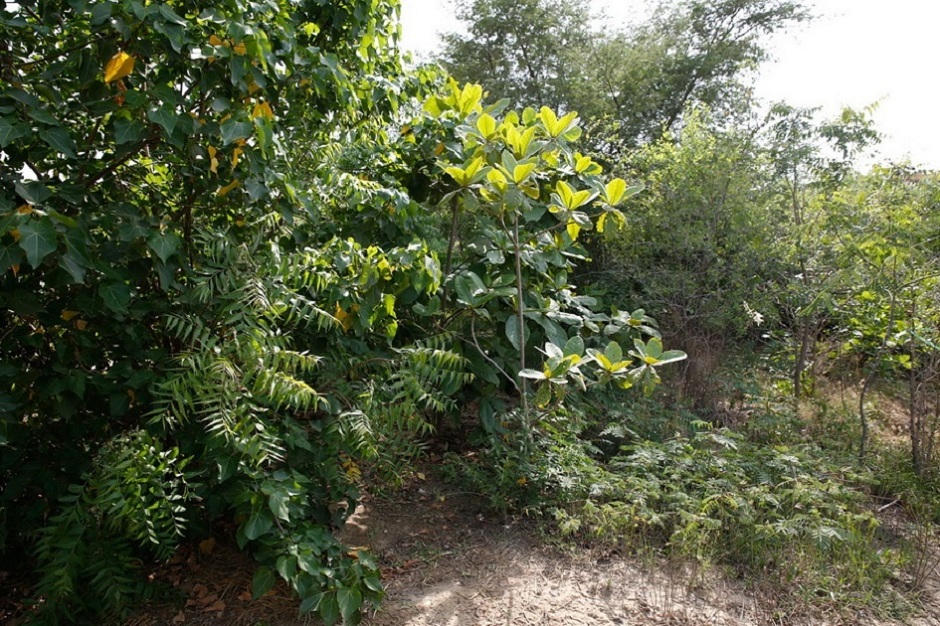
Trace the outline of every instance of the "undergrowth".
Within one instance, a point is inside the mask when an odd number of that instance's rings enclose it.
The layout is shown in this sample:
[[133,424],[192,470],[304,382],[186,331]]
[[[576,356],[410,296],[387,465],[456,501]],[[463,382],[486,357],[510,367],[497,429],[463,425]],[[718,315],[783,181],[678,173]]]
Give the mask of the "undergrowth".
[[[900,573],[917,565],[918,554],[911,542],[900,540],[880,525],[870,497],[883,487],[884,478],[857,464],[852,456],[811,444],[780,441],[773,423],[780,419],[792,419],[777,405],[778,415],[752,418],[759,428],[734,430],[710,426],[692,415],[645,400],[616,414],[617,420],[603,424],[570,418],[542,421],[530,455],[512,435],[493,436],[488,447],[470,456],[449,455],[447,465],[452,476],[487,497],[494,509],[538,516],[558,535],[577,544],[636,555],[658,554],[662,559],[684,563],[700,577],[718,568],[752,587],[771,588],[798,604],[865,610],[895,617],[910,612],[912,606],[898,590],[906,586]],[[637,424],[638,408],[648,408],[646,423]]]

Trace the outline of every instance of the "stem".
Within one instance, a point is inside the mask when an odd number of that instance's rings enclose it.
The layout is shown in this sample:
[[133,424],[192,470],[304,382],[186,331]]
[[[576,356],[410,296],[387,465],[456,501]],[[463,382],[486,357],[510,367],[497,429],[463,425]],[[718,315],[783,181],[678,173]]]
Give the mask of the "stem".
[[[520,230],[518,213],[514,213],[513,232],[513,240],[515,259],[517,314],[520,348],[520,372],[526,368],[525,358],[525,334],[524,311],[524,297],[521,262]],[[528,437],[530,433],[529,414],[526,393],[526,382],[524,378],[520,378],[520,398]]]

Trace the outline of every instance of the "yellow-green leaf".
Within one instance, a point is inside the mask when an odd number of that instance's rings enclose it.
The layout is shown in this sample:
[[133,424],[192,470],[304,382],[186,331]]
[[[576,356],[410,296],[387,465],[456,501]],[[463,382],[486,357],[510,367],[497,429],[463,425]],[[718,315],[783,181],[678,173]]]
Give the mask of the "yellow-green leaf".
[[517,185],[522,183],[536,168],[536,164],[532,163],[524,163],[516,166],[513,170],[512,174],[513,180]]
[[614,206],[618,204],[622,199],[627,188],[627,183],[622,179],[616,178],[607,183],[605,190],[605,200],[609,205]]
[[572,241],[576,240],[582,227],[575,222],[572,221],[567,223],[566,230]]
[[478,130],[484,138],[488,139],[493,136],[497,129],[497,125],[495,119],[488,114],[484,113],[478,118],[476,126]]

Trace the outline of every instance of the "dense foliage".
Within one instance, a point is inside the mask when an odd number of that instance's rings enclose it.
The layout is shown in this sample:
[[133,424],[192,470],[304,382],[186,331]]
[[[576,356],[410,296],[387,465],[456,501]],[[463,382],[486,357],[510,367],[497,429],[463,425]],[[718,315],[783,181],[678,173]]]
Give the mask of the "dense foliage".
[[483,104],[481,87],[445,84],[433,69],[404,75],[398,67],[394,2],[145,4],[130,0],[112,3],[53,2],[5,8],[0,36],[5,42],[0,102],[3,327],[0,379],[3,436],[1,553],[12,560],[24,552],[37,560],[38,621],[85,620],[98,611],[120,614],[143,589],[142,559],[167,559],[181,542],[208,531],[220,517],[236,522],[236,540],[259,559],[253,593],[263,595],[280,575],[299,595],[301,613],[316,611],[325,622],[358,622],[362,607],[384,593],[375,564],[366,552],[350,552],[332,535],[356,506],[363,460],[391,475],[417,453],[438,416],[458,413],[458,398],[479,396],[482,427],[531,440],[540,416],[565,398],[567,386],[655,386],[658,367],[684,357],[666,350],[643,312],[624,313],[577,293],[567,277],[583,254],[578,233],[624,222],[620,206],[639,190],[620,179],[601,180],[601,167],[572,147],[581,133],[574,113],[558,117],[549,107],[515,112]]
[[[370,554],[343,546],[333,535],[356,507],[364,473],[394,482],[404,479],[439,424],[477,425],[446,465],[503,510],[551,514],[559,529],[581,540],[773,575],[875,603],[895,568],[917,560],[909,548],[877,544],[878,519],[865,508],[870,494],[896,498],[923,528],[940,510],[932,491],[939,420],[937,177],[899,164],[858,173],[855,158],[878,137],[865,112],[848,111],[831,123],[782,104],[760,113],[740,97],[748,73],[765,55],[763,37],[805,17],[800,4],[774,0],[681,1],[625,32],[599,37],[582,11],[552,0],[462,2],[473,36],[446,39],[445,64],[466,86],[432,66],[404,71],[399,56],[396,0],[223,0],[219,3],[52,0],[4,6],[0,24],[0,559],[27,562],[36,576],[34,622],[80,622],[123,613],[146,592],[145,564],[169,558],[181,543],[225,531],[258,560],[252,591],[263,596],[280,577],[297,593],[301,612],[351,624],[384,595],[380,573]],[[877,382],[891,384],[907,418],[907,461],[878,442]],[[821,380],[842,390],[838,408],[819,391]],[[661,368],[679,384],[656,397]]]

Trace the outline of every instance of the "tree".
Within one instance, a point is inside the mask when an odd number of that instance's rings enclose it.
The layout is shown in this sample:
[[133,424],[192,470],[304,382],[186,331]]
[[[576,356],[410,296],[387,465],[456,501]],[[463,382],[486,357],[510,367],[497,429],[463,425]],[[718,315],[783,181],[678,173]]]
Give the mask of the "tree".
[[590,31],[588,17],[583,9],[562,0],[459,0],[456,4],[458,18],[467,25],[467,33],[444,34],[441,61],[457,81],[481,84],[493,99],[508,98],[515,107],[546,105],[554,109],[572,110],[570,92],[573,86],[580,83],[582,69],[579,65],[578,52],[588,47],[594,34]]
[[608,123],[594,130],[593,148],[609,152],[656,139],[665,130],[673,129],[689,106],[708,105],[715,113],[738,110],[746,89],[742,79],[767,57],[766,37],[808,17],[800,2],[788,0],[743,0],[662,2],[649,22],[610,33],[590,28],[586,14],[562,3],[537,0],[515,3],[480,0],[460,3],[458,15],[467,25],[468,35],[451,34],[445,37],[442,62],[455,77],[481,83],[495,98],[505,97],[518,106],[542,100],[568,111],[577,111],[594,125],[606,119]]

